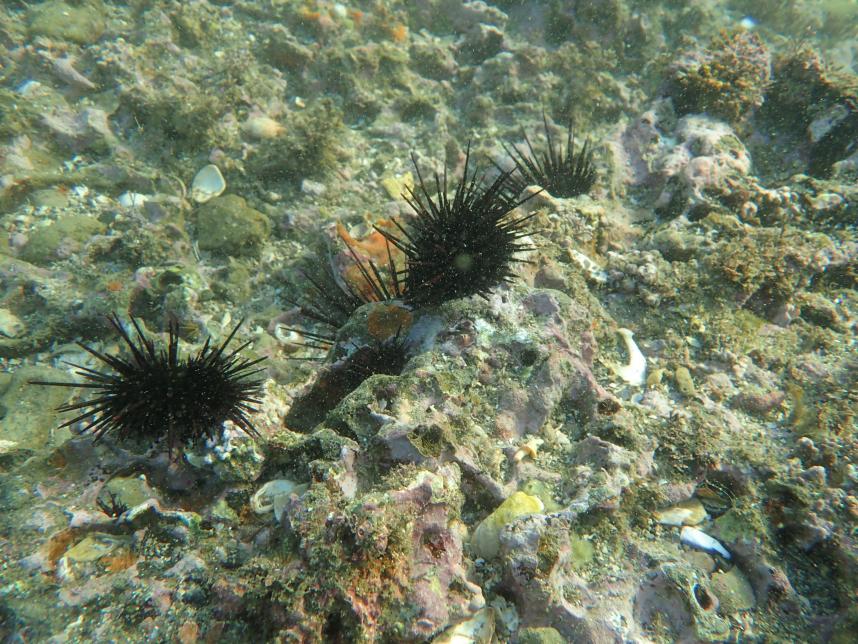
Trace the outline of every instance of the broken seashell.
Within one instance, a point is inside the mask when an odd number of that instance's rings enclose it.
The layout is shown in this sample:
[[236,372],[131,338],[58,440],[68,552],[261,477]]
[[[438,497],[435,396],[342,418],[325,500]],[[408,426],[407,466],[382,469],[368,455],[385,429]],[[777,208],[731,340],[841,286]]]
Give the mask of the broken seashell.
[[123,208],[130,208],[142,206],[152,198],[150,195],[133,192],[124,192],[116,199]]
[[580,268],[584,271],[591,281],[601,284],[606,284],[608,280],[608,273],[601,268],[599,264],[583,253],[571,248],[568,252],[570,258],[577,263]]
[[712,554],[717,554],[727,560],[731,560],[731,555],[721,543],[709,535],[693,527],[686,526],[682,528],[680,535],[680,540],[684,545]]
[[276,520],[280,521],[284,509],[292,493],[301,494],[308,488],[307,484],[299,484],[286,479],[276,479],[266,483],[251,497],[250,502],[251,509],[258,514],[266,514],[273,511]]
[[8,308],[0,308],[0,336],[11,338],[16,338],[20,337],[26,333],[26,324]]
[[7,453],[11,453],[18,444],[17,442],[3,439],[0,439],[0,455]]
[[513,462],[521,462],[526,456],[534,460],[535,460],[540,446],[545,442],[539,438],[532,438],[521,445],[517,450],[513,456]]
[[191,187],[190,195],[193,200],[198,203],[204,203],[215,197],[220,195],[226,190],[226,182],[217,166],[210,164],[203,167],[194,177]]
[[490,608],[482,608],[471,617],[450,627],[438,636],[432,640],[432,644],[474,644],[492,641],[495,630],[495,623],[494,610]]
[[635,386],[643,386],[646,381],[646,359],[636,344],[633,339],[633,332],[625,328],[621,328],[617,331],[624,341],[629,355],[629,362],[627,365],[616,367],[615,372],[626,382]]
[[284,126],[272,118],[265,116],[256,116],[248,119],[242,126],[242,130],[249,136],[253,138],[262,140],[275,138],[281,135],[285,130]]
[[696,525],[703,522],[708,516],[706,510],[701,502],[697,499],[692,498],[654,513],[657,522],[664,525],[678,526],[687,525]]

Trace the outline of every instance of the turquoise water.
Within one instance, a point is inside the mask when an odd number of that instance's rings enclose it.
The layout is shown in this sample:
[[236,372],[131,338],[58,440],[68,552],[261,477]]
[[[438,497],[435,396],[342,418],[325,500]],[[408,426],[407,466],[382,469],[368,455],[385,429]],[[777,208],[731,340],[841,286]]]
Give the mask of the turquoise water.
[[858,509],[856,286],[858,170],[858,2],[848,1],[418,2],[9,0],[0,9],[0,633],[4,641],[558,642],[853,641]]

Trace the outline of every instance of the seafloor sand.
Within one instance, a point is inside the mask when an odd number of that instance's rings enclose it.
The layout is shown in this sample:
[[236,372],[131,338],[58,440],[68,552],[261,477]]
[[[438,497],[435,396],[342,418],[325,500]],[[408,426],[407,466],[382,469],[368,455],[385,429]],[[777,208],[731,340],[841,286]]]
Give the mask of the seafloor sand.
[[[239,0],[7,0],[0,9],[0,570],[0,639],[6,641],[559,642],[851,642],[858,629],[858,495],[856,315],[858,311],[858,77],[858,4],[853,0],[469,2]],[[544,151],[543,112],[556,144],[573,123],[577,143],[591,140],[598,181],[588,194],[565,199],[542,191],[512,215],[533,214],[513,278],[484,297],[457,298],[439,305],[372,302],[326,330],[292,303],[326,302],[300,268],[332,266],[337,280],[363,281],[345,243],[364,261],[388,262],[382,231],[416,221],[403,195],[417,181],[412,156],[432,191],[432,172],[447,166],[450,186],[456,186],[467,148],[490,179],[512,163],[504,148],[528,139]],[[111,354],[122,350],[104,315],[137,318],[153,338],[177,319],[185,357],[209,336],[221,343],[240,318],[245,358],[267,356],[255,441],[232,425],[169,456],[160,433],[130,442],[109,432],[98,444],[55,408],[88,391],[29,384],[77,378],[65,361],[105,369],[74,342]],[[330,356],[313,347],[319,334],[337,334]]]

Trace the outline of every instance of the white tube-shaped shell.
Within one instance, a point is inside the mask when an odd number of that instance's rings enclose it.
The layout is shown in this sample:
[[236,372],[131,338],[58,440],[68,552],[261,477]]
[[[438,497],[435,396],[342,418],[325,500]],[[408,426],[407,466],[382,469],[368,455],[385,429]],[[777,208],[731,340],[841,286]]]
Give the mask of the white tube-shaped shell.
[[698,529],[688,526],[686,526],[681,529],[680,538],[681,543],[693,548],[710,553],[714,553],[718,554],[727,560],[731,560],[731,555],[723,545],[716,539]]

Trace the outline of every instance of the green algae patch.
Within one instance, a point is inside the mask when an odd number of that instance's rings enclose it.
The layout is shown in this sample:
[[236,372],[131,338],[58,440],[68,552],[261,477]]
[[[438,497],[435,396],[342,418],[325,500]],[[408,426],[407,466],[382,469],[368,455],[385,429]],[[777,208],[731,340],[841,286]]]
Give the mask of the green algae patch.
[[487,559],[491,559],[497,556],[500,546],[499,535],[504,526],[521,516],[540,513],[544,510],[544,505],[538,498],[517,490],[509,497],[491,514],[482,521],[474,532],[471,542],[475,555]]
[[713,574],[711,582],[712,590],[719,600],[719,610],[724,616],[740,611],[752,610],[756,604],[755,594],[750,583],[737,567],[725,572],[717,572]]
[[58,414],[53,410],[68,399],[68,392],[59,387],[41,387],[30,384],[29,380],[63,381],[68,379],[65,373],[45,367],[23,366],[16,370],[0,400],[0,408],[7,410],[0,421],[0,435],[4,440],[14,444],[20,450],[35,452],[48,446],[61,444],[70,434],[69,429],[55,430]]
[[135,507],[154,497],[155,494],[144,478],[137,476],[131,476],[127,477],[118,477],[110,480],[104,487],[104,491],[114,496],[117,502],[125,505],[129,508]]
[[100,0],[91,0],[75,4],[71,4],[57,0],[49,1],[30,8],[29,30],[31,35],[69,41],[84,45],[96,42],[101,37],[106,27],[105,16],[105,8]]
[[695,386],[690,372],[685,366],[678,366],[675,371],[674,376],[677,387],[682,394],[687,397],[691,397],[695,395],[696,391]]
[[537,498],[543,503],[545,512],[553,512],[560,511],[562,507],[553,497],[553,491],[551,486],[544,481],[533,479],[526,482],[522,486],[522,491]]
[[732,508],[715,520],[712,532],[722,541],[728,543],[734,543],[759,539],[765,535],[766,531],[762,517],[754,509]]
[[565,644],[566,640],[556,629],[549,627],[534,627],[521,629],[518,633],[517,640],[520,644]]
[[247,205],[244,199],[236,195],[227,195],[212,200],[199,208],[196,219],[197,237],[200,248],[220,255],[243,256],[257,256],[262,245],[271,233],[271,224],[267,216]]
[[22,259],[37,265],[45,265],[79,250],[94,235],[104,233],[105,225],[95,218],[84,215],[69,215],[59,219],[52,224],[35,230],[30,236],[28,242],[21,252]]
[[595,552],[593,544],[589,541],[574,534],[570,536],[570,561],[576,569],[583,568],[592,562],[594,557]]

